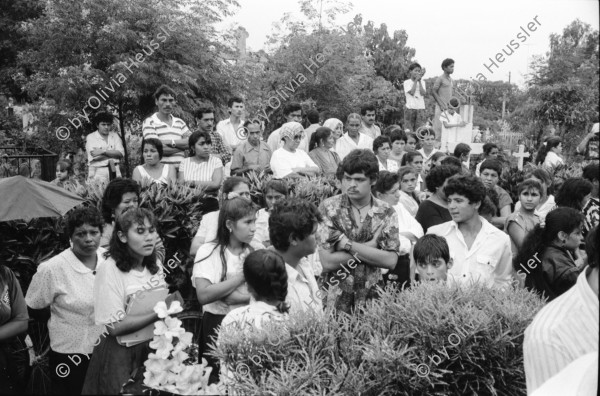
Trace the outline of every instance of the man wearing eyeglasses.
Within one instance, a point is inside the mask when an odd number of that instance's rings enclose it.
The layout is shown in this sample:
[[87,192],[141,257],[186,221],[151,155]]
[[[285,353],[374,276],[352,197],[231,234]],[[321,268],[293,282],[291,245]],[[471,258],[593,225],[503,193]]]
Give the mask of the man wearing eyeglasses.
[[244,128],[247,135],[247,141],[242,144],[235,150],[232,161],[231,170],[231,174],[241,176],[248,172],[253,170],[257,172],[264,171],[270,172],[270,160],[273,153],[267,144],[261,140],[262,129],[260,125],[253,121],[245,121]]
[[[302,108],[300,104],[295,102],[291,102],[284,107],[284,111],[285,123],[292,122],[302,123]],[[281,133],[282,128],[279,128],[271,133],[268,138],[267,142],[273,153],[279,148],[284,146],[283,136],[282,138]],[[298,148],[308,153],[308,139],[304,136],[299,145]]]

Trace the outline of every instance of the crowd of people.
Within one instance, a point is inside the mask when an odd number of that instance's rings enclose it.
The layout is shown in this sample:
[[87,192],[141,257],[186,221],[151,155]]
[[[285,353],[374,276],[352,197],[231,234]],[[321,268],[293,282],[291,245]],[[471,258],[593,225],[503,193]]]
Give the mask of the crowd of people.
[[[128,347],[119,338],[136,332],[157,321],[157,313],[127,314],[129,297],[148,286],[164,287],[165,251],[153,213],[139,207],[142,185],[179,183],[203,187],[207,193],[218,195],[219,209],[204,215],[189,252],[195,258],[190,278],[203,311],[199,351],[212,367],[211,382],[219,381],[220,364],[209,354],[222,326],[240,322],[259,329],[266,321],[281,320],[304,311],[323,312],[328,308],[350,314],[376,296],[377,285],[391,284],[401,289],[423,282],[480,283],[505,290],[523,286],[549,301],[525,333],[525,371],[530,394],[579,358],[598,349],[598,163],[585,166],[582,178],[569,179],[557,188],[553,184],[552,170],[562,161],[560,138],[546,140],[533,167],[518,186],[518,203],[498,184],[504,168],[497,144],[484,144],[484,159],[470,172],[470,146],[460,143],[452,153],[439,151],[440,137],[434,127],[421,127],[420,101],[426,91],[420,66],[411,64],[411,78],[404,87],[414,100],[407,104],[405,129],[396,124],[381,131],[375,123],[376,107],[367,104],[343,121],[331,118],[320,124],[318,111],[310,110],[304,127],[301,106],[291,102],[284,108],[285,123],[264,141],[260,122],[244,120],[244,100],[236,96],[228,102],[230,117],[215,125],[214,110],[207,107],[196,111],[197,130],[191,131],[183,120],[172,115],[177,94],[164,85],[154,95],[158,111],[143,122],[142,164],[136,167],[130,180],[117,175],[124,154],[120,138],[111,130],[112,116],[104,112],[97,117],[98,130],[86,138],[90,179],[109,179],[100,208],[76,208],[65,217],[71,247],[39,266],[24,297],[13,273],[0,265],[0,342],[8,342],[27,328],[27,306],[32,312],[49,308],[50,363],[56,394],[117,394],[134,369],[142,367],[150,351],[147,341]],[[317,175],[335,178],[342,193],[324,200],[318,207],[299,198],[290,198],[290,179]],[[461,123],[438,92],[448,88],[453,62],[446,62],[432,95],[444,105],[438,109],[441,127]],[[266,207],[261,209],[252,202],[248,172],[273,173],[262,192]],[[82,362],[70,376],[60,377],[54,367],[73,360],[75,355]],[[69,161],[58,162],[56,185],[68,184],[71,170]],[[18,387],[8,361],[0,353],[1,378]],[[172,294],[165,297],[167,303],[177,298]]]

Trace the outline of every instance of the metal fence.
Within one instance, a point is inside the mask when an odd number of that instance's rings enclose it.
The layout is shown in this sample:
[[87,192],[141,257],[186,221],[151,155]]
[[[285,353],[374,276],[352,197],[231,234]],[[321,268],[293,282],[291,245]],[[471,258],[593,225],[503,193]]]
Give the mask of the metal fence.
[[8,146],[0,146],[0,177],[9,177],[19,175],[30,178],[35,178],[50,182],[56,178],[56,164],[58,160],[58,155],[46,149],[40,148]]

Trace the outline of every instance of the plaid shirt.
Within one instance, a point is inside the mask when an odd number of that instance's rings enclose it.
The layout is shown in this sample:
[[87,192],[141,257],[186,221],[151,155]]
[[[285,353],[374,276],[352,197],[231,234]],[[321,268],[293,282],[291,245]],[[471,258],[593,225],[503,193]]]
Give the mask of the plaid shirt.
[[225,145],[222,137],[215,131],[211,131],[210,134],[212,142],[212,149],[211,154],[215,155],[221,158],[224,165],[231,161],[232,153],[227,145]]
[[590,198],[584,207],[582,211],[585,217],[584,224],[583,235],[586,236],[599,222],[600,217],[599,213],[600,203],[597,198]]

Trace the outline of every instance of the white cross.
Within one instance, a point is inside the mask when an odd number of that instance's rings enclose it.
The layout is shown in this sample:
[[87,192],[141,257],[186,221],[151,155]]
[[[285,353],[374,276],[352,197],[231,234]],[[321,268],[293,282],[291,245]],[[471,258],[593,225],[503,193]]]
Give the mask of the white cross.
[[519,149],[518,153],[513,153],[514,157],[518,158],[518,169],[522,171],[523,167],[524,158],[529,158],[530,156],[529,152],[525,152],[525,146],[523,145],[519,145]]

